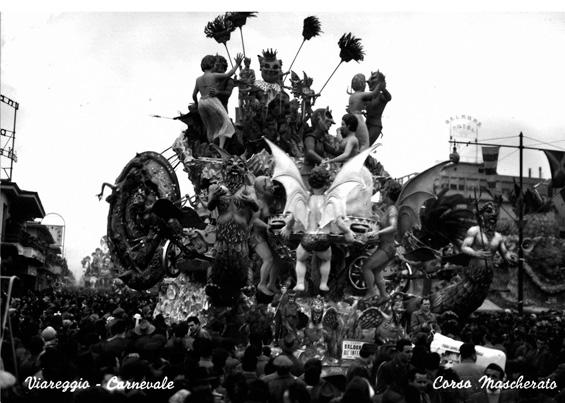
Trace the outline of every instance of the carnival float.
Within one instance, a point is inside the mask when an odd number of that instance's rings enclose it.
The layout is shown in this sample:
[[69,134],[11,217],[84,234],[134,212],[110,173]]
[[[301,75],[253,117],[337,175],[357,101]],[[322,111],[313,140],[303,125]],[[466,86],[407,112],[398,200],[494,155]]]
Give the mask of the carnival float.
[[[203,75],[197,79],[190,110],[176,118],[188,126],[164,153],[148,151],[135,155],[110,187],[107,238],[110,251],[120,270],[119,277],[128,287],[138,290],[159,289],[157,312],[173,323],[197,314],[212,334],[242,341],[254,333],[275,344],[288,335],[295,339],[307,355],[333,360],[341,357],[344,340],[391,341],[404,335],[401,319],[418,308],[423,296],[430,298],[432,312],[459,318],[467,317],[483,303],[493,277],[493,259],[475,252],[489,249],[495,237],[497,203],[480,206],[458,194],[439,193],[429,182],[450,160],[431,168],[401,185],[388,175],[375,156],[386,151],[379,147],[382,111],[391,98],[382,72],[354,76],[348,111],[336,136],[329,131],[337,121],[329,107],[317,107],[316,101],[329,79],[319,92],[312,89],[313,77],[295,74],[291,66],[285,71],[275,49],[264,49],[258,57],[259,74],[251,68],[251,59],[239,54],[231,71],[223,56],[207,56],[202,59]],[[232,32],[239,28],[243,44],[243,25],[257,13],[234,12],[219,16],[205,27],[205,35],[226,46]],[[364,60],[362,40],[347,32],[338,40],[339,64]],[[304,19],[302,44],[321,34],[321,23],[315,16]],[[175,167],[180,165],[195,190],[191,195],[182,196]],[[234,88],[238,88],[237,106],[233,120],[227,112],[227,102]],[[495,249],[511,263],[513,259],[503,245],[504,240],[497,238]],[[472,228],[478,229],[476,239],[467,239]],[[377,290],[380,275],[384,280],[384,289]],[[376,288],[365,281],[375,279]]]

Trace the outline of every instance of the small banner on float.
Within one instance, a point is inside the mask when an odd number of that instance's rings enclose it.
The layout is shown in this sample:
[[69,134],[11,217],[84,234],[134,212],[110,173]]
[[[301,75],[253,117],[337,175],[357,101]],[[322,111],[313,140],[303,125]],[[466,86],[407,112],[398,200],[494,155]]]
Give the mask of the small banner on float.
[[342,359],[354,359],[359,358],[361,348],[366,342],[361,341],[349,340],[344,340],[342,344]]

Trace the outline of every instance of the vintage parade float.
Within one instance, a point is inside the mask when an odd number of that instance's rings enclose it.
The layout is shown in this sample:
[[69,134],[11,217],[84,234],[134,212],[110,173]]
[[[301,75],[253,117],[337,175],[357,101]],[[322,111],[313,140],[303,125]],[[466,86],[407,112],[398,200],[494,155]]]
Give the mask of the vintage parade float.
[[[173,323],[197,314],[212,334],[242,342],[253,333],[260,334],[265,342],[277,344],[288,335],[294,337],[306,355],[332,360],[342,358],[344,341],[390,341],[403,335],[402,318],[417,309],[422,296],[430,297],[432,312],[462,319],[483,303],[493,276],[493,265],[472,266],[460,246],[469,228],[484,221],[477,221],[479,206],[459,195],[447,195],[430,186],[429,176],[436,175],[448,161],[418,175],[400,187],[376,160],[377,140],[341,164],[326,160],[342,153],[341,138],[329,133],[332,125],[337,121],[329,107],[315,105],[320,92],[311,88],[313,81],[305,72],[302,77],[283,65],[275,49],[265,49],[258,58],[259,74],[251,68],[251,59],[245,57],[235,76],[226,77],[227,63],[223,56],[214,56],[214,71],[224,74],[211,91],[189,107],[188,113],[176,117],[188,127],[163,153],[144,151],[129,161],[110,188],[107,238],[110,251],[120,270],[119,277],[128,287],[138,290],[159,289],[159,302],[155,311]],[[398,228],[394,251],[383,271],[389,298],[367,298],[362,266],[379,249],[384,210],[379,202],[390,189],[397,189]],[[205,35],[226,46],[231,33],[257,14],[240,12],[221,15],[205,27]],[[238,88],[236,113],[225,123],[230,129],[223,140],[212,133],[210,119],[203,100],[211,98],[227,111],[228,97]],[[340,62],[362,61],[364,54],[360,39],[345,33],[338,42]],[[304,19],[303,44],[321,33],[321,23],[315,16]],[[373,72],[368,81],[371,92],[385,76]],[[191,181],[193,193],[181,195],[179,181]],[[186,177],[178,177],[174,170],[179,166]]]

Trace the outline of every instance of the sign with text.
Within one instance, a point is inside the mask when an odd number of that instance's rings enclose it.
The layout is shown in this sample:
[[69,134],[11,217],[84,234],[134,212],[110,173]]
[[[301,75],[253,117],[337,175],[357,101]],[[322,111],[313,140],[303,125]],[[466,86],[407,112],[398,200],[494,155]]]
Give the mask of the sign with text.
[[[459,348],[463,342],[458,340],[455,340],[435,332],[430,348],[430,352],[436,352],[441,355],[443,365],[450,367],[460,362]],[[486,367],[489,363],[495,363],[504,369],[506,362],[506,355],[503,351],[478,345],[475,347],[477,355],[476,364]]]
[[63,244],[63,236],[64,226],[60,225],[46,225],[46,226],[50,232],[54,239],[55,243],[56,246],[61,247]]
[[355,359],[359,357],[359,355],[362,345],[366,343],[362,341],[350,340],[344,340],[342,344],[342,359]]

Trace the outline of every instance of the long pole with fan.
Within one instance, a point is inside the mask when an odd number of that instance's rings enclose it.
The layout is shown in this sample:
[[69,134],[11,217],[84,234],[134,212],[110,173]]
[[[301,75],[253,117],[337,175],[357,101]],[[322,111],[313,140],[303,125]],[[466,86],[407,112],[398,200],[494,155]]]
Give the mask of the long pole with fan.
[[310,39],[317,36],[324,31],[321,30],[321,24],[318,18],[314,16],[309,16],[304,19],[303,24],[303,30],[302,32],[303,40],[288,69],[290,72],[293,65],[305,42]]
[[231,20],[226,18],[225,14],[217,17],[212,21],[208,22],[204,30],[207,37],[212,38],[218,43],[222,43],[224,46],[228,55],[228,58],[233,69],[233,63],[228,49],[227,44],[231,37],[231,33],[235,30]]
[[248,18],[256,17],[257,12],[229,12],[225,14],[225,18],[229,20],[234,30],[239,27],[242,46],[243,54],[245,58],[246,56],[245,47],[243,33],[242,28],[246,23]]
[[340,61],[328,79],[319,92],[318,95],[320,94],[343,62],[350,62],[352,59],[358,62],[363,60],[365,54],[361,43],[361,39],[354,36],[350,33],[345,34],[339,39],[338,44],[340,48]]

